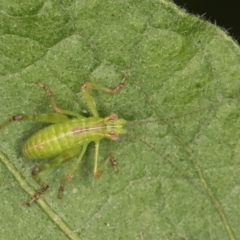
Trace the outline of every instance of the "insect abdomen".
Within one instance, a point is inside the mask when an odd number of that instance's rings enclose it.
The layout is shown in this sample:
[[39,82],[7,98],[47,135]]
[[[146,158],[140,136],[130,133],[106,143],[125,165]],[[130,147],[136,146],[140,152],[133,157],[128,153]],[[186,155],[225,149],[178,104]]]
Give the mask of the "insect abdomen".
[[[37,159],[50,158],[55,156],[61,153],[65,150],[72,148],[83,143],[92,141],[91,136],[91,131],[87,130],[88,119],[82,119],[78,120],[70,120],[63,123],[51,125],[39,131],[28,139],[24,144],[22,148],[23,155],[28,159]],[[78,128],[78,134],[73,130]],[[103,133],[101,138],[105,136]]]

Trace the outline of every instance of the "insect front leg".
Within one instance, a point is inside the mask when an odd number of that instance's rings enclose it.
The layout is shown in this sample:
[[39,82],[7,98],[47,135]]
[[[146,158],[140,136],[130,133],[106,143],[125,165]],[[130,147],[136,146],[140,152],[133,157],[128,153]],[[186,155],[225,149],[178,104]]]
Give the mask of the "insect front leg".
[[79,118],[84,118],[83,116],[75,112],[74,112],[67,110],[62,109],[59,107],[57,105],[54,98],[52,93],[49,88],[48,85],[44,84],[40,82],[37,82],[37,83],[41,88],[45,90],[46,94],[50,101],[51,106],[55,112],[71,116]]
[[119,84],[113,89],[108,88],[98,85],[88,82],[84,83],[81,88],[82,93],[88,106],[90,110],[93,115],[93,116],[98,117],[99,115],[96,108],[95,104],[90,94],[89,93],[89,89],[95,89],[101,91],[103,91],[109,93],[114,94],[120,90],[124,85],[125,78],[123,78]]
[[32,176],[35,181],[42,187],[33,197],[28,203],[29,207],[35,200],[38,200],[41,194],[45,192],[48,188],[48,185],[43,181],[39,175],[39,173],[40,173],[50,168],[56,167],[62,164],[67,162],[79,154],[80,150],[80,148],[79,147],[75,147],[67,150],[61,153],[60,155],[53,159],[49,162],[39,166],[35,166],[32,171]]
[[95,149],[94,164],[94,168],[93,173],[95,178],[99,178],[102,174],[105,169],[106,169],[106,165],[110,162],[111,163],[113,167],[115,172],[117,172],[117,163],[114,158],[110,155],[106,158],[105,162],[99,167],[98,168],[99,152],[99,148],[100,142],[98,141],[96,142],[95,143]]

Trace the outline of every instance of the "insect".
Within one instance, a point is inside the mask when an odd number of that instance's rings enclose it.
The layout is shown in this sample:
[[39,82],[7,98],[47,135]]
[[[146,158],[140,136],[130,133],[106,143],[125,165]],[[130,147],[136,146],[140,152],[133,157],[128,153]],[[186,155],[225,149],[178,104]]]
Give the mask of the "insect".
[[19,121],[32,120],[42,122],[53,123],[34,134],[22,145],[22,152],[25,158],[32,160],[51,159],[49,162],[44,164],[35,166],[32,171],[32,178],[42,187],[32,198],[27,204],[31,206],[33,202],[39,198],[49,187],[40,177],[40,173],[50,168],[56,167],[71,160],[72,159],[77,156],[77,161],[63,179],[58,190],[58,198],[62,199],[65,185],[70,179],[80,163],[90,142],[95,142],[95,147],[94,166],[93,173],[95,178],[99,178],[106,167],[107,163],[111,163],[115,171],[117,171],[116,162],[110,154],[101,166],[98,166],[100,140],[104,138],[112,140],[117,140],[120,134],[125,134],[124,124],[126,123],[126,120],[117,118],[119,117],[115,114],[111,114],[105,118],[100,117],[94,103],[93,99],[89,93],[89,89],[94,89],[113,94],[119,91],[124,85],[125,78],[123,78],[116,88],[112,89],[107,88],[91,83],[87,82],[82,85],[81,91],[92,116],[87,118],[77,113],[67,110],[61,109],[55,102],[53,95],[48,86],[40,82],[36,83],[43,89],[44,89],[54,111],[54,113],[33,115],[18,114],[8,119],[0,125],[0,129],[13,122]]
[[[23,155],[28,159],[33,159],[37,160],[46,159],[52,159],[47,163],[35,166],[32,171],[32,178],[42,187],[34,195],[27,204],[31,206],[34,201],[38,200],[43,193],[48,189],[48,185],[42,179],[40,175],[43,171],[60,165],[67,162],[76,157],[77,159],[73,166],[62,180],[58,192],[58,198],[62,198],[65,186],[72,176],[80,163],[90,142],[95,142],[95,152],[93,173],[95,178],[99,178],[109,162],[112,164],[114,171],[117,171],[117,163],[111,155],[107,157],[104,163],[98,166],[100,140],[106,138],[112,140],[117,140],[120,134],[128,134],[141,141],[166,161],[173,167],[187,180],[194,186],[197,186],[188,177],[185,173],[181,171],[178,167],[165,157],[160,154],[156,149],[146,142],[140,139],[130,132],[125,129],[125,125],[133,122],[123,119],[119,119],[116,114],[111,114],[106,117],[100,118],[94,102],[89,92],[89,88],[113,94],[117,92],[124,86],[125,78],[123,78],[119,84],[113,89],[108,88],[87,82],[82,85],[81,92],[93,117],[85,117],[75,112],[62,109],[58,107],[50,90],[47,85],[39,82],[37,84],[44,89],[49,99],[54,112],[49,114],[42,114],[32,115],[18,114],[8,119],[0,125],[0,130],[12,122],[30,120],[52,123],[53,124],[39,131],[33,135],[23,144],[22,149]],[[190,159],[197,173],[199,179],[207,195],[220,215],[227,232],[231,239],[235,239],[231,226],[221,204],[205,179],[203,174],[197,162],[190,151]],[[145,121],[134,121],[134,123],[138,123],[161,122],[162,119]],[[220,106],[217,104],[211,107]],[[201,112],[201,109],[194,112]]]

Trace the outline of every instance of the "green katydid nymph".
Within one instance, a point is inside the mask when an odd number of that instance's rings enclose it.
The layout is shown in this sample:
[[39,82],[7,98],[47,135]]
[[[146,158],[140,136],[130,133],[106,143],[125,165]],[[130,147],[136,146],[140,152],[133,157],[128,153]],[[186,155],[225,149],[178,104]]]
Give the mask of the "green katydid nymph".
[[[195,187],[199,187],[195,182],[191,180],[185,172],[180,170],[173,162],[163,155],[155,148],[134,134],[124,128],[129,124],[142,124],[154,122],[161,122],[166,125],[165,120],[159,118],[151,120],[135,121],[130,121],[120,118],[115,114],[111,114],[105,117],[100,117],[92,97],[89,93],[89,89],[93,89],[113,94],[117,92],[124,86],[125,78],[123,78],[116,88],[111,89],[87,82],[82,85],[81,91],[92,116],[86,117],[78,113],[62,109],[56,104],[52,93],[47,85],[39,82],[37,83],[46,93],[54,112],[47,114],[37,114],[31,115],[17,114],[0,124],[1,129],[13,122],[29,120],[51,123],[50,125],[32,135],[22,146],[22,153],[26,159],[32,160],[51,159],[46,163],[35,166],[32,171],[32,177],[41,188],[34,195],[27,204],[31,206],[34,201],[38,200],[43,193],[48,189],[48,185],[40,176],[42,172],[50,168],[56,167],[71,160],[76,157],[76,160],[72,167],[67,173],[61,182],[58,192],[58,198],[62,198],[65,186],[72,176],[78,167],[85,153],[88,146],[91,142],[95,142],[95,148],[93,174],[95,178],[99,178],[109,162],[112,164],[114,171],[117,171],[117,164],[114,158],[110,154],[100,166],[98,167],[100,142],[102,139],[117,140],[121,134],[127,134],[140,141],[159,156],[166,162],[172,166],[180,175]],[[197,160],[195,158],[191,149],[169,128],[168,129],[175,137],[178,142],[180,142],[185,149],[200,181],[205,191],[204,192],[211,200],[220,215],[229,236],[234,236],[226,215],[221,206],[221,204],[210,187],[203,174]],[[221,102],[211,106],[212,109],[221,105]],[[195,113],[203,111],[203,109],[195,110]],[[175,117],[170,117],[166,119],[177,118]],[[202,188],[197,190],[202,192]]]
[[59,108],[56,104],[52,93],[47,85],[39,82],[37,84],[45,90],[54,111],[54,113],[33,115],[18,114],[10,118],[1,124],[0,125],[0,129],[13,122],[27,120],[32,120],[42,122],[52,123],[51,125],[46,127],[32,135],[22,146],[22,152],[25,158],[32,160],[47,159],[51,159],[49,162],[41,165],[35,166],[32,171],[32,178],[42,187],[32,198],[28,203],[29,206],[36,200],[48,189],[48,185],[42,179],[39,174],[47,169],[58,166],[76,157],[77,157],[77,161],[61,182],[58,193],[58,198],[62,199],[65,185],[70,179],[80,163],[90,142],[95,142],[95,147],[94,166],[93,173],[95,178],[99,178],[104,170],[108,162],[111,163],[115,171],[117,171],[116,167],[117,163],[110,154],[101,166],[98,166],[99,152],[99,144],[101,139],[106,138],[112,140],[117,140],[120,134],[125,134],[124,124],[128,121],[118,118],[117,114],[112,114],[106,117],[100,118],[94,102],[89,92],[89,89],[94,89],[114,94],[121,89],[124,85],[125,78],[123,78],[116,88],[112,89],[107,88],[91,83],[87,82],[82,85],[81,91],[89,109],[93,117],[85,117],[77,113]]
[[32,178],[42,187],[34,195],[27,204],[31,206],[33,202],[39,198],[50,186],[41,179],[40,173],[50,168],[59,166],[77,157],[77,159],[72,168],[70,169],[61,182],[58,192],[58,198],[61,199],[63,195],[65,185],[70,179],[78,167],[85,153],[88,146],[91,142],[95,143],[94,163],[93,174],[95,178],[99,178],[110,161],[115,172],[117,171],[117,162],[110,154],[102,164],[98,167],[99,157],[100,139],[118,140],[120,134],[127,134],[140,141],[158,155],[159,155],[184,177],[190,181],[187,176],[178,169],[178,167],[165,157],[149,144],[131,132],[125,130],[125,125],[130,124],[144,124],[154,122],[162,122],[163,119],[158,119],[139,121],[130,121],[120,118],[115,114],[111,114],[106,117],[100,117],[93,99],[89,93],[89,89],[93,89],[113,94],[117,92],[124,86],[125,78],[123,78],[117,86],[112,89],[108,88],[88,82],[84,83],[81,88],[81,92],[90,111],[92,117],[86,117],[78,113],[63,109],[57,106],[52,93],[47,85],[40,82],[36,82],[41,88],[45,90],[46,94],[50,101],[51,106],[54,112],[46,114],[36,114],[32,115],[18,114],[13,116],[0,124],[0,129],[13,122],[29,120],[50,123],[52,124],[40,130],[31,136],[22,146],[22,152],[25,158],[29,160],[33,160],[52,159],[48,162],[34,167],[32,171]]

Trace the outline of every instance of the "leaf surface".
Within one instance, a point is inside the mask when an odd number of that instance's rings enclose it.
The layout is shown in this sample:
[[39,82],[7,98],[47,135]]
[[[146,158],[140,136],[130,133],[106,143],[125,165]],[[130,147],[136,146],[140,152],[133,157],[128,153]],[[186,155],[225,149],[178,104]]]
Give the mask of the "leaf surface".
[[90,115],[80,92],[81,85],[86,81],[109,87],[115,87],[125,75],[126,81],[124,88],[113,96],[101,92],[91,91],[100,115],[105,116],[114,113],[127,120],[149,120],[158,119],[159,122],[127,126],[131,135],[120,136],[118,141],[101,140],[100,162],[110,153],[117,159],[119,172],[115,174],[109,166],[100,179],[96,180],[92,178],[94,143],[90,145],[78,170],[66,186],[64,197],[61,201],[57,199],[57,190],[62,179],[75,161],[40,174],[51,187],[31,209],[21,205],[21,201],[27,201],[39,188],[31,177],[31,169],[41,161],[26,161],[21,153],[21,145],[32,134],[47,124],[32,122],[14,123],[1,130],[0,140],[1,216],[1,238],[6,239],[106,239],[234,239],[240,235],[239,226],[240,191],[239,164],[239,93],[240,59],[239,48],[235,42],[217,27],[185,13],[174,5],[164,0],[158,1],[70,1],[22,1],[18,3],[3,0],[0,4],[1,31],[0,44],[0,119],[3,121],[15,113],[36,114],[51,112],[50,104],[44,93],[35,83],[39,81],[48,84],[54,95],[59,107]]

